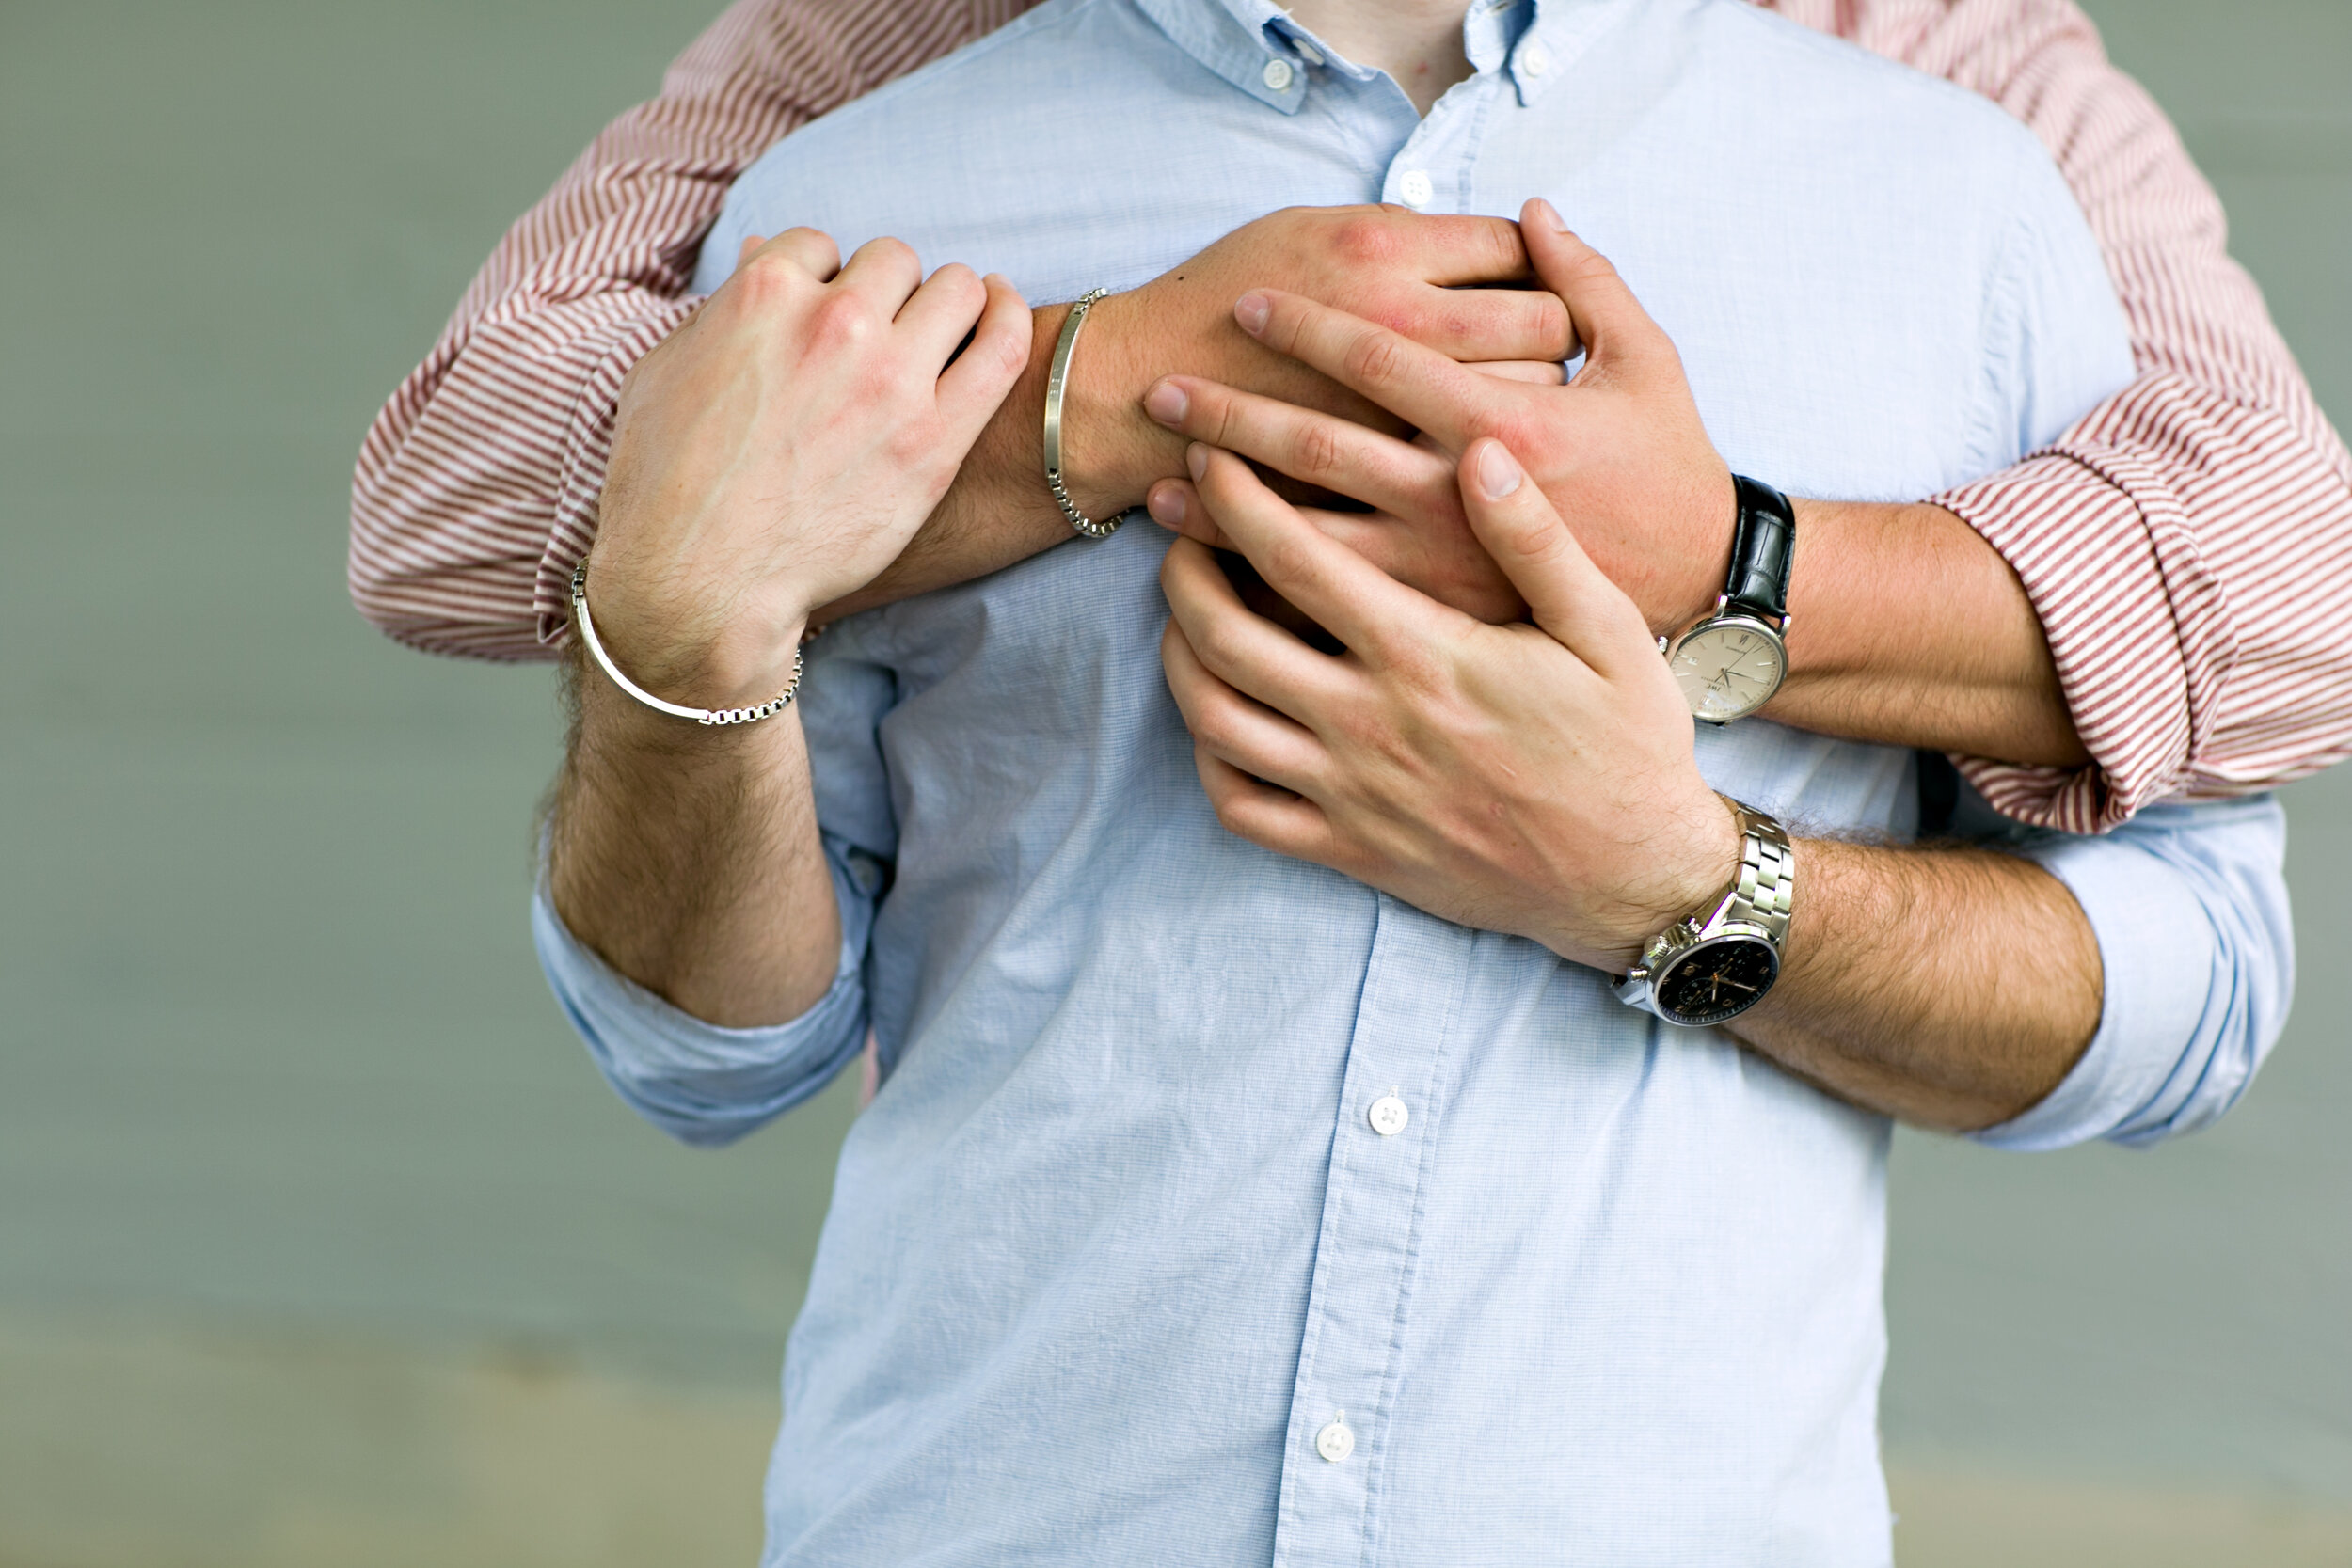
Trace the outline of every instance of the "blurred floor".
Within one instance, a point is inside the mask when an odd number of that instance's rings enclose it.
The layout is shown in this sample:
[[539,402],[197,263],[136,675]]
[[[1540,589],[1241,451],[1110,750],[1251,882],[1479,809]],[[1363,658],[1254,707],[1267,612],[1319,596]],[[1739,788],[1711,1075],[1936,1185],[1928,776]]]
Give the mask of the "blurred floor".
[[[350,614],[340,585],[348,463],[373,405],[419,356],[495,235],[612,111],[644,94],[716,0],[583,0],[351,7],[0,2],[0,1568],[748,1561],[781,1341],[803,1289],[850,1088],[719,1157],[670,1147],[604,1092],[541,991],[522,923],[531,807],[554,760],[558,727],[545,673],[432,662],[385,644]],[[2291,1036],[2248,1104],[2215,1132],[2143,1157],[2105,1149],[2023,1160],[1907,1136],[1897,1147],[1887,1420],[1906,1563],[2352,1563],[2352,1058],[2342,1048],[2352,981],[2331,952],[2352,918],[2352,776],[2332,775],[2291,793],[2305,983]],[[2237,244],[2340,420],[2352,403],[2352,8],[2336,0],[2095,5],[2115,50],[2172,108],[2233,208]]]

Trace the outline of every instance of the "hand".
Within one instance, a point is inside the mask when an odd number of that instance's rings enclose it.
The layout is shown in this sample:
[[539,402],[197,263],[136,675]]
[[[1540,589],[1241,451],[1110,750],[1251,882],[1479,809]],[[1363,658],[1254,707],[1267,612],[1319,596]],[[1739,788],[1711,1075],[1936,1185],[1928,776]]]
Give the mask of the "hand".
[[[765,701],[787,683],[800,634],[811,611],[859,588],[890,564],[946,489],[970,446],[1028,363],[1031,314],[1009,283],[951,264],[924,280],[915,253],[895,239],[870,242],[842,266],[834,242],[813,230],[796,229],[771,241],[747,240],[737,272],[688,323],[637,364],[624,383],[590,575],[593,611],[606,646],[640,685],[685,703],[718,707]],[[968,332],[973,341],[948,364]]]
[[[1518,610],[1510,583],[1481,549],[1461,508],[1454,461],[1480,437],[1498,437],[1518,455],[1599,568],[1634,598],[1653,632],[1680,631],[1710,607],[1727,570],[1734,508],[1730,473],[1705,433],[1675,348],[1602,257],[1567,231],[1547,201],[1529,201],[1519,225],[1538,279],[1565,305],[1587,362],[1565,387],[1474,372],[1378,324],[1282,290],[1255,290],[1234,308],[1239,329],[1369,399],[1422,434],[1415,443],[1259,391],[1188,374],[1166,377],[1147,394],[1146,409],[1171,432],[1233,451],[1302,482],[1338,491],[1375,507],[1373,515],[1319,512],[1313,520],[1398,578],[1482,620],[1509,619]],[[1220,542],[1176,481],[1155,484],[1147,503],[1160,520],[1213,546]]]
[[1695,767],[1691,716],[1633,602],[1600,573],[1502,441],[1472,440],[1458,469],[1458,496],[1470,531],[1528,602],[1534,625],[1486,626],[1395,581],[1279,499],[1232,453],[1192,447],[1193,491],[1220,531],[1277,590],[1345,644],[1339,656],[1319,653],[1242,606],[1208,546],[1184,538],[1168,554],[1161,578],[1173,614],[1162,646],[1168,681],[1196,742],[1196,766],[1221,823],[1264,847],[1329,866],[1449,920],[1533,938],[1573,961],[1620,973],[1650,936],[1727,885],[1740,859],[1735,821]]
[[1552,293],[1524,286],[1534,277],[1518,226],[1499,218],[1418,214],[1393,206],[1282,210],[1246,225],[1140,289],[1104,299],[1089,313],[1066,392],[1066,459],[1075,500],[1093,515],[1141,503],[1152,479],[1182,473],[1184,440],[1143,415],[1139,401],[1157,377],[1175,371],[1402,435],[1406,421],[1337,383],[1325,370],[1254,341],[1234,322],[1233,302],[1252,289],[1275,288],[1366,318],[1451,361],[1521,363],[1558,382],[1557,363],[1574,351],[1568,311]]

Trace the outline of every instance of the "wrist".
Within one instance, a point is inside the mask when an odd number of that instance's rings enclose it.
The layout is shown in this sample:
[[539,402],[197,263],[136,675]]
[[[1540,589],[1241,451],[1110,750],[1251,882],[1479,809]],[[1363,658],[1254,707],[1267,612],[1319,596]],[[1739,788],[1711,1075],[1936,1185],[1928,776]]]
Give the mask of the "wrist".
[[1651,940],[1673,924],[1719,902],[1739,878],[1743,840],[1736,813],[1727,799],[1708,789],[1692,800],[1675,826],[1647,842],[1645,877],[1629,888],[1604,968],[1621,974],[1636,961]]
[[[1063,394],[1062,428],[1064,481],[1073,503],[1090,517],[1105,518],[1141,504],[1152,481],[1183,473],[1184,438],[1152,421],[1141,406],[1143,394],[1170,366],[1146,362],[1140,351],[1144,305],[1137,292],[1109,294],[1089,309],[1080,341],[1075,344]],[[1037,341],[1042,353],[1033,353],[1030,373],[1038,384],[1031,422],[1041,423],[1045,369],[1069,307],[1038,312]],[[1034,471],[1042,484],[1041,453]]]
[[707,725],[651,708],[614,684],[580,646],[571,656],[577,722],[572,746],[574,768],[607,780],[632,781],[631,793],[645,780],[725,773],[747,768],[756,772],[776,746],[798,734],[797,703],[757,723]]
[[[790,584],[771,584],[761,593],[738,594],[728,603],[699,602],[691,594],[647,594],[638,593],[626,573],[608,570],[602,561],[592,561],[585,586],[587,613],[603,652],[627,679],[653,696],[686,706],[716,710],[756,706],[775,697],[793,681],[808,617],[804,594],[796,594]],[[640,708],[601,670],[590,669],[587,675]]]
[[1671,589],[1666,624],[1652,626],[1655,632],[1671,637],[1678,634],[1713,612],[1728,579],[1740,509],[1738,495],[1729,468],[1721,465],[1692,483],[1689,515],[1700,520],[1690,535],[1692,546],[1682,554],[1685,564]]

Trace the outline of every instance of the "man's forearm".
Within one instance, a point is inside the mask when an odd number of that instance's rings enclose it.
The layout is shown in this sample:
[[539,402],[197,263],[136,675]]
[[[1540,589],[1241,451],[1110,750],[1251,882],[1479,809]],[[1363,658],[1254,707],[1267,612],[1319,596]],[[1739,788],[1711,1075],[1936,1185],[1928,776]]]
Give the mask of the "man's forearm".
[[2102,1008],[2102,967],[2096,939],[2081,909],[2060,882],[2031,862],[1986,850],[1956,847],[1884,847],[1807,839],[1797,846],[1799,896],[1782,980],[1764,1002],[1725,1027],[1754,1050],[1841,1098],[1913,1123],[1970,1131],[2011,1119],[2048,1095],[2070,1071],[2098,1028]]
[[1798,501],[1798,564],[1792,578],[1788,680],[1765,712],[1781,722],[1837,736],[2031,763],[2072,766],[2086,762],[2039,619],[2017,576],[1989,543],[1955,515],[1932,505]]
[[704,1022],[735,1028],[776,1024],[797,1017],[825,995],[839,954],[839,915],[815,822],[805,744],[796,709],[746,727],[701,728],[639,706],[596,673],[574,670],[579,719],[556,791],[550,832],[550,893],[565,927],[615,970]]

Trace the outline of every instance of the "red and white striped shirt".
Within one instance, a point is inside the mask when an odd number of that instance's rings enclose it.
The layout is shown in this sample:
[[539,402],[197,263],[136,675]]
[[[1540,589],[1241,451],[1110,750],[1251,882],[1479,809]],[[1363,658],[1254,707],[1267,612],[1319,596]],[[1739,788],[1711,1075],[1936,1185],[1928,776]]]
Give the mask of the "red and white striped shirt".
[[[2100,240],[2132,331],[2139,379],[2016,467],[1931,499],[1969,520],[2016,569],[2042,618],[2090,766],[2070,770],[1959,758],[1971,782],[2011,816],[2081,832],[2114,825],[2152,800],[2262,789],[2352,755],[2352,651],[2302,634],[2352,577],[2352,460],[2318,408],[2250,279],[2226,254],[2223,211],[2153,100],[2107,62],[2093,26],[2070,0],[1764,0],[1772,9],[1989,96],[2035,130],[2056,158]],[[1009,23],[1033,0],[740,0],[677,60],[658,97],[617,119],[493,251],[426,361],[395,392],[369,431],[355,476],[349,584],[361,612],[394,638],[430,651],[499,659],[549,659],[564,635],[567,578],[593,537],[619,385],[629,367],[687,317],[695,253],[737,174],[800,124]]]

